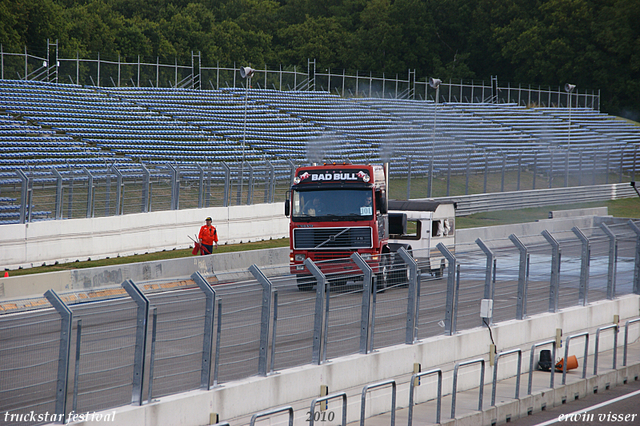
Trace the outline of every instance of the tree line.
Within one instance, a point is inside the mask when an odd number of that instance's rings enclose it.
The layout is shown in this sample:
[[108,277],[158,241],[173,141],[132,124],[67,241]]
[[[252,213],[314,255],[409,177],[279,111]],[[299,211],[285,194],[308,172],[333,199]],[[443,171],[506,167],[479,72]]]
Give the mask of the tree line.
[[500,81],[557,87],[569,82],[581,89],[601,90],[601,110],[637,120],[640,114],[640,3],[636,0],[226,0],[2,0],[0,4],[0,42],[4,51],[20,52],[26,48],[35,54],[46,52],[46,39],[59,40],[60,56],[88,58],[100,53],[101,57],[140,57],[172,61],[176,58],[187,63],[192,51],[201,52],[203,63],[248,64],[256,68],[281,64],[306,67],[308,58],[315,59],[317,68],[405,75],[408,69],[415,69],[417,77],[434,76],[444,80],[488,80],[491,75],[498,75]]

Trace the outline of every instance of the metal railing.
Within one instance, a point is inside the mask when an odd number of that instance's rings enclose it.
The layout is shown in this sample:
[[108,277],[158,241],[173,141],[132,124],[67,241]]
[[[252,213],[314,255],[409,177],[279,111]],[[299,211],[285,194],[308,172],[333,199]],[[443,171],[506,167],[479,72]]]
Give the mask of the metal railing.
[[[309,415],[308,419],[310,426],[314,425],[316,421],[320,421],[323,419],[321,416],[316,420],[316,413],[315,408],[318,403],[327,402],[331,401],[331,400],[340,398],[342,401],[342,407],[341,426],[347,426],[347,396],[346,392],[340,392],[324,396],[313,399],[310,406]],[[331,421],[334,419],[326,419]]]
[[616,370],[617,358],[617,346],[618,324],[612,324],[607,326],[599,327],[596,332],[595,346],[594,355],[594,365],[593,374],[597,376],[599,354],[600,332],[607,330],[613,330],[613,352],[612,369]]
[[518,355],[516,378],[515,394],[513,398],[517,399],[519,398],[520,384],[521,369],[522,361],[522,349],[514,349],[512,350],[506,351],[496,354],[494,363],[493,376],[493,380],[491,402],[491,406],[495,406],[495,402],[497,386],[498,376],[498,362],[501,356],[509,355],[514,353]]
[[[477,327],[481,310],[477,302],[487,294],[485,276],[491,275],[490,285],[500,297],[494,300],[493,323],[515,319],[517,305],[528,315],[549,312],[549,299],[558,297],[558,310],[582,303],[575,289],[581,285],[580,263],[582,243],[572,231],[553,234],[563,251],[557,294],[550,297],[551,267],[554,251],[542,235],[518,237],[528,250],[530,269],[527,287],[519,286],[520,250],[505,238],[456,248],[446,278],[428,272],[426,253],[415,249],[408,258],[415,261],[416,272],[406,273],[412,267],[402,255],[395,258],[402,263],[365,261],[357,256],[341,260],[351,267],[349,274],[330,272],[335,262],[307,262],[305,273],[315,277],[316,291],[299,291],[296,276],[285,272],[287,265],[268,268],[251,267],[247,272],[216,273],[215,292],[206,278],[194,273],[190,280],[171,282],[159,280],[143,283],[124,282],[121,287],[57,294],[49,290],[43,298],[2,302],[3,310],[15,315],[0,315],[0,328],[7,331],[0,336],[0,371],[4,380],[0,394],[0,411],[15,411],[38,406],[61,415],[74,406],[79,411],[101,410],[130,403],[139,405],[158,397],[194,389],[215,387],[223,383],[311,363],[321,364],[335,358],[399,344],[414,344],[420,339],[451,333],[437,323],[450,311],[449,321],[460,330]],[[610,224],[609,228],[618,242],[616,297],[637,292],[638,266],[632,262],[637,251],[637,235],[629,224]],[[590,301],[607,300],[609,238],[601,227],[581,230],[592,246],[589,279]],[[20,355],[24,346],[43,360],[43,366],[23,375],[27,358]],[[552,344],[555,352],[555,340],[532,346],[528,390],[531,394],[534,353],[537,346]],[[567,337],[565,359],[572,340],[585,334]],[[490,247],[494,259],[489,262],[483,247]],[[629,321],[625,328],[624,353],[628,344]],[[44,308],[55,306],[57,314]],[[383,274],[382,265],[392,265]],[[457,307],[453,295],[462,301]],[[520,289],[522,301],[515,300]]]
[[481,364],[480,371],[479,389],[478,402],[478,410],[482,412],[483,398],[484,384],[485,364],[485,360],[483,358],[457,363],[454,368],[453,379],[452,391],[451,414],[451,419],[455,418],[457,389],[458,373],[460,367],[477,364]]
[[[28,52],[26,46],[23,52],[5,52],[0,44],[0,79],[14,78],[52,82],[69,82],[80,85],[127,87],[162,87],[200,89],[241,88],[245,84],[239,70],[241,64],[223,66],[211,59],[204,63],[200,52],[191,52],[189,63],[178,63],[177,57],[170,63],[165,58],[161,64],[160,58],[124,58],[119,55],[110,57],[95,53],[88,58],[60,58],[58,41],[54,42],[47,41],[47,57],[42,57]],[[253,83],[259,88],[271,88],[279,90],[297,90],[320,91],[338,94],[344,97],[373,97],[395,99],[408,99],[435,100],[436,89],[432,90],[428,83],[430,75],[418,78],[415,70],[407,70],[407,76],[367,73],[357,70],[329,70],[318,72],[315,59],[309,59],[305,70],[294,66],[279,66],[270,68],[266,63],[262,69],[255,69]],[[600,91],[577,89],[569,95],[560,87],[505,84],[499,85],[496,76],[489,81],[443,81],[439,88],[439,102],[504,103],[531,106],[586,108],[600,110]]]
[[378,383],[366,385],[362,390],[361,403],[361,407],[360,426],[364,426],[366,417],[366,398],[369,391],[380,388],[385,387],[391,386],[392,389],[391,394],[391,411],[390,426],[395,426],[396,397],[397,385],[395,380],[391,379],[392,380],[386,380]]

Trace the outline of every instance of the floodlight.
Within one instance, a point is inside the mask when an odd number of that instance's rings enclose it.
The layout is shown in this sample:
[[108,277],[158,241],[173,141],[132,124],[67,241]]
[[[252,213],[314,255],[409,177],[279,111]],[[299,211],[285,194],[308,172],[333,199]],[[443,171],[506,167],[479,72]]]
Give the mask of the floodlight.
[[566,83],[564,87],[564,90],[569,93],[570,93],[575,89],[576,85],[571,84],[567,83]]
[[433,88],[438,88],[441,83],[441,80],[436,78],[430,78],[429,81],[429,85]]
[[242,78],[248,78],[252,77],[255,70],[250,67],[240,67],[240,74]]

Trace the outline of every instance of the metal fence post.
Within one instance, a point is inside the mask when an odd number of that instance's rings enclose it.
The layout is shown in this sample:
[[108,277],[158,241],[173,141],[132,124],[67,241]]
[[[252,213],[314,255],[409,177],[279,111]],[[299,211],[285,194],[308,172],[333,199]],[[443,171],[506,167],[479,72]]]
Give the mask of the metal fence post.
[[224,208],[229,206],[230,188],[230,178],[231,172],[229,166],[224,162],[220,163],[223,167],[225,172],[224,193],[224,199],[223,204]]
[[149,300],[137,286],[130,280],[126,280],[121,285],[138,306],[137,313],[137,323],[135,353],[132,385],[132,405],[142,405],[143,401],[143,387],[144,369],[146,357],[147,336],[148,332],[147,328],[147,324],[149,309]]
[[249,270],[256,279],[263,287],[262,296],[261,325],[258,371],[259,375],[263,376],[267,376],[268,362],[269,332],[269,325],[271,317],[272,291],[272,283],[255,264],[249,266]]
[[455,318],[457,314],[455,311],[455,300],[457,299],[457,295],[455,291],[456,275],[456,258],[443,243],[438,243],[437,247],[439,250],[448,261],[447,292],[445,310],[445,334],[452,335],[456,332],[455,327]]
[[532,189],[535,190],[536,188],[537,165],[537,163],[538,154],[537,150],[534,154],[534,159],[533,166],[532,171],[533,169],[532,176]]
[[572,230],[576,236],[582,241],[581,262],[581,268],[579,288],[579,306],[586,306],[588,302],[589,276],[590,266],[590,256],[591,252],[590,241],[582,231],[578,227],[573,227]]
[[218,384],[219,363],[221,347],[220,342],[221,344],[222,320],[222,302],[221,298],[218,298],[218,313],[216,331],[216,347],[214,363],[214,374],[213,385],[215,388]]
[[293,185],[293,181],[295,177],[295,172],[296,168],[295,164],[291,159],[287,159],[288,164],[289,162],[290,172],[290,179],[289,186]]
[[516,319],[522,320],[526,317],[527,295],[528,273],[527,275],[528,265],[528,249],[518,238],[515,234],[511,234],[509,238],[512,242],[520,251],[519,272],[519,279],[517,299]]
[[463,194],[468,195],[469,193],[469,187],[470,167],[470,159],[471,155],[469,154],[468,153],[466,161],[465,176],[465,193]]
[[74,176],[72,171],[71,174],[68,189],[67,212],[68,210],[67,216],[69,219],[73,218],[73,198],[74,180]]
[[140,165],[142,169],[143,175],[142,199],[141,204],[141,212],[146,213],[150,211],[150,173],[148,169],[141,163]]
[[363,272],[363,286],[361,310],[361,319],[360,324],[361,328],[360,333],[360,353],[365,354],[369,352],[369,345],[368,345],[370,333],[373,334],[373,330],[370,330],[371,318],[371,289],[373,274],[372,269],[362,258],[358,252],[354,252],[350,257]]
[[94,204],[93,199],[95,187],[94,182],[94,178],[90,171],[84,166],[83,170],[87,175],[88,179],[87,184],[87,195],[86,214],[86,218],[90,218],[94,216],[93,212],[93,208]]
[[640,228],[633,221],[629,220],[627,223],[633,230],[637,234],[636,243],[635,260],[634,267],[634,271],[633,294],[640,294]]
[[[493,300],[494,298],[495,287],[494,272],[495,256],[492,250],[478,237],[475,242],[487,256],[485,279],[485,283],[484,292],[483,298]],[[492,322],[492,317],[488,317],[488,323],[491,324]],[[481,322],[484,323],[484,318]]]
[[316,288],[315,313],[313,342],[312,355],[312,363],[319,365],[322,363],[322,354],[326,345],[324,329],[325,322],[327,321],[324,306],[325,293],[327,285],[327,281],[325,276],[313,261],[308,258],[303,263],[315,278],[317,283]]
[[553,184],[553,180],[554,162],[554,153],[552,150],[550,153],[550,157],[548,181],[548,188],[552,188]]
[[123,202],[122,202],[124,194],[124,189],[123,176],[121,172],[114,166],[111,166],[117,177],[116,188],[116,208],[115,215],[121,215],[123,212]]
[[485,151],[484,157],[485,163],[484,172],[484,176],[483,193],[487,193],[487,183],[489,166],[488,159],[488,155]]
[[213,172],[212,167],[213,169],[213,162],[210,161],[208,167],[205,190],[204,201],[204,207],[210,207],[211,199],[211,184]]
[[412,167],[412,162],[410,157],[407,157],[406,159],[408,163],[408,167],[407,184],[407,195],[406,199],[410,201],[411,183]]
[[194,281],[204,293],[206,298],[205,318],[203,340],[203,344],[201,376],[201,383],[200,387],[203,389],[209,389],[211,377],[212,367],[211,361],[213,345],[213,331],[215,308],[216,293],[207,280],[198,272],[194,272],[191,277]]
[[271,338],[271,347],[270,362],[269,373],[273,373],[275,364],[276,346],[277,329],[278,313],[278,291],[274,289],[273,294],[273,324]]
[[417,262],[415,260],[403,246],[397,252],[409,268],[410,275],[408,287],[408,296],[407,315],[405,341],[406,344],[412,344],[416,342],[417,338],[417,318],[419,307],[419,278]]
[[273,203],[274,198],[273,194],[275,189],[275,169],[272,163],[267,160],[266,163],[269,169],[269,173],[268,177],[265,177],[266,181],[265,203]]
[[561,253],[560,246],[556,239],[546,230],[543,230],[541,234],[549,243],[552,247],[552,255],[551,274],[549,296],[549,311],[554,313],[558,311],[559,293],[560,272],[561,266]]
[[179,187],[180,183],[180,173],[178,168],[174,166],[170,164],[167,166],[171,169],[171,210],[179,210],[179,197],[180,191]]
[[616,267],[618,246],[617,243],[617,237],[609,228],[605,223],[601,223],[600,227],[609,238],[610,242],[609,247],[608,279],[607,282],[607,299],[611,299],[615,298],[616,290]]
[[16,172],[21,180],[21,191],[20,212],[20,216],[19,220],[22,225],[26,222],[27,207],[28,201],[28,191],[30,178],[27,177],[25,173],[21,170],[17,168]]
[[75,362],[74,369],[74,379],[73,392],[72,409],[74,412],[77,411],[77,406],[78,388],[80,368],[81,348],[82,319],[78,319],[77,323],[76,344]]
[[521,177],[522,156],[522,152],[519,152],[518,156],[517,173],[517,182],[516,191],[520,191]]
[[249,205],[253,204],[254,174],[254,167],[248,162],[247,161],[247,166],[249,170],[249,176],[247,192],[247,199],[246,204]]
[[55,208],[55,219],[58,220],[62,219],[63,190],[62,186],[63,182],[62,176],[54,167],[50,170],[52,171],[56,178],[56,185]]
[[111,169],[110,167],[106,167],[105,173],[106,177],[105,182],[105,211],[104,215],[109,217],[110,213],[110,209],[111,183]]
[[56,416],[63,420],[59,422],[64,424],[66,414],[68,379],[68,373],[70,361],[70,349],[73,315],[71,311],[68,307],[53,290],[49,290],[43,294],[47,300],[51,303],[61,317],[61,326],[58,365],[56,388],[56,401],[55,408]]
[[198,208],[203,208],[204,204],[204,194],[205,172],[203,167],[199,164],[197,164],[197,165],[199,172],[198,193]]
[[152,322],[151,345],[151,350],[149,362],[149,373],[148,396],[148,403],[152,402],[153,398],[153,381],[154,377],[155,355],[156,344],[157,328],[157,307],[152,308]]
[[501,188],[500,192],[504,192],[505,177],[506,163],[506,155],[503,155],[502,167],[501,172]]

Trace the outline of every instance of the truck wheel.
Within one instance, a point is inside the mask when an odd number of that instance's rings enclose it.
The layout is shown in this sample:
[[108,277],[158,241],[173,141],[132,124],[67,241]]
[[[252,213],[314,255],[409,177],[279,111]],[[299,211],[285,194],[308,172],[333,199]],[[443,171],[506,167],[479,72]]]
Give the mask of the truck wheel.
[[315,277],[311,276],[297,276],[297,284],[299,291],[312,291],[314,286],[316,283]]

